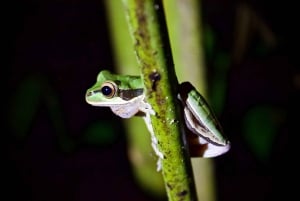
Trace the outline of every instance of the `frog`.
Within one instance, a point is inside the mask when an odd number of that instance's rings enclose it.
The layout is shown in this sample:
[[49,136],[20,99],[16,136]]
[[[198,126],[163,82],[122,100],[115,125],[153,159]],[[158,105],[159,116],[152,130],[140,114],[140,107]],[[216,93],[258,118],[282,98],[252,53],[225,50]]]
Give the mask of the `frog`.
[[[151,135],[152,142],[152,146],[157,156],[161,159],[163,159],[163,155],[159,150],[151,122],[151,115],[155,115],[155,112],[147,101],[146,94],[142,77],[137,75],[126,75],[114,74],[107,70],[101,70],[97,76],[96,82],[86,92],[85,99],[87,103],[93,106],[104,107],[109,107],[113,113],[122,118],[130,118],[136,116],[141,116],[143,119]],[[181,82],[178,87],[177,98],[180,103],[181,113],[184,120],[184,126],[191,156],[196,157],[210,158],[219,156],[225,154],[231,148],[231,143],[224,134],[223,130],[216,116],[206,100],[196,89],[190,82]]]

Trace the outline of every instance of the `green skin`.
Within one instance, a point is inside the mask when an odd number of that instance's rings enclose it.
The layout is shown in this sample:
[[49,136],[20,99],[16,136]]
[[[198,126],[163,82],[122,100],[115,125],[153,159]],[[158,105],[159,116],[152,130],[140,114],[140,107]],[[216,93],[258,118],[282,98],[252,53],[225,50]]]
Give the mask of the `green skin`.
[[[102,70],[97,77],[97,81],[86,93],[86,102],[94,106],[106,107],[110,107],[115,114],[123,118],[129,118],[138,115],[142,115],[149,130],[152,136],[152,145],[157,155],[162,159],[163,157],[156,146],[157,142],[154,137],[151,123],[150,116],[155,114],[151,107],[145,100],[143,82],[140,76],[122,75],[112,74],[106,70]],[[189,143],[191,147],[196,147],[197,150],[193,149],[196,154],[192,154],[192,156],[203,157],[215,157],[226,153],[230,148],[230,143],[224,136],[220,125],[213,112],[205,100],[201,95],[189,82],[183,82],[179,87],[178,99],[181,101],[187,132],[187,133],[197,134],[193,135],[194,143]]]

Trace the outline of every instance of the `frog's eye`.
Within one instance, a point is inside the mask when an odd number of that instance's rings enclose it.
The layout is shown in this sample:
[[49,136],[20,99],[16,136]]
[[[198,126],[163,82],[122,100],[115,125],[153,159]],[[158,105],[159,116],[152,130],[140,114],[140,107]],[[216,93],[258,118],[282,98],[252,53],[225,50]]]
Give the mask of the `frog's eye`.
[[103,83],[101,87],[101,90],[102,94],[108,98],[113,98],[117,93],[118,89],[117,85],[113,82],[109,81],[107,81]]

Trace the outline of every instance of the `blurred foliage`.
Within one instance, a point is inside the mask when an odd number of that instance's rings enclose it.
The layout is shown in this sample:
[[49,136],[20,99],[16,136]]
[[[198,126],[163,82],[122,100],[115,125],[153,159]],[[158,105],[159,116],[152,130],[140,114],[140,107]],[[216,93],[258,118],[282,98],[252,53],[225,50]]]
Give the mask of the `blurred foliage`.
[[83,136],[82,140],[87,144],[105,146],[110,145],[116,141],[117,135],[116,136],[117,130],[119,128],[114,127],[112,122],[110,121],[97,121],[97,122],[89,124],[88,128],[87,128],[83,134]]
[[9,117],[9,124],[12,132],[18,141],[23,141],[30,135],[30,131],[37,122],[41,114],[39,113],[40,109],[45,108],[45,111],[53,127],[54,132],[55,132],[61,149],[66,152],[72,152],[77,145],[77,143],[83,143],[100,146],[112,144],[118,136],[116,135],[118,127],[115,127],[111,121],[99,121],[90,123],[80,138],[79,138],[81,142],[78,142],[70,136],[68,134],[68,129],[65,124],[63,110],[62,106],[59,100],[58,94],[47,80],[47,77],[41,74],[35,74],[24,78],[20,83],[18,88],[16,89],[11,101]]
[[243,133],[244,137],[250,148],[254,153],[257,157],[259,159],[263,162],[269,162],[270,158],[272,152],[275,139],[286,117],[285,111],[280,108],[273,107],[268,105],[257,105],[249,110],[245,116],[243,120]]
[[20,140],[25,138],[29,134],[29,130],[31,125],[34,117],[39,107],[42,95],[42,90],[47,86],[44,81],[42,76],[38,75],[31,75],[19,84],[18,88],[15,90],[15,94],[12,98],[10,107],[11,111],[9,114],[9,121],[13,134]]

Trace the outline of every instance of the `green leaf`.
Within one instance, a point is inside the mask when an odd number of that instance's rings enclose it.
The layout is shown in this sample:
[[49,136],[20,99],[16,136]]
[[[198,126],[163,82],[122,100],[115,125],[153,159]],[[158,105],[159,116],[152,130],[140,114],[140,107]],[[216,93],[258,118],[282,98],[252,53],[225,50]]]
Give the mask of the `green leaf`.
[[38,76],[30,76],[22,82],[21,82],[18,88],[16,88],[15,93],[12,97],[11,101],[9,117],[9,123],[12,131],[14,135],[20,139],[23,139],[27,135],[32,124],[33,118],[40,104],[41,94],[41,88],[43,88],[43,84],[42,79]]
[[271,152],[273,148],[274,140],[277,134],[278,130],[282,123],[285,117],[285,113],[281,109],[268,106],[258,106],[248,111],[246,115],[244,120],[243,127],[243,133],[246,140],[255,154],[260,160],[265,161],[269,159]]
[[114,125],[112,122],[101,121],[97,121],[99,122],[92,123],[86,130],[83,137],[83,141],[86,143],[94,145],[100,145],[100,146],[113,144],[116,140],[117,136],[117,131],[114,127],[115,123]]

